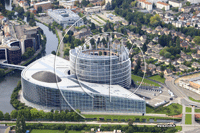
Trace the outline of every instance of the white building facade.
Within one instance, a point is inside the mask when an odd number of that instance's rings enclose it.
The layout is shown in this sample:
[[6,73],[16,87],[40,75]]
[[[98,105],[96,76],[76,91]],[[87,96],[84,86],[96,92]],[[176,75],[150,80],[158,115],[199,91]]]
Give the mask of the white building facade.
[[169,5],[173,6],[171,7],[176,7],[181,8],[182,7],[182,3],[178,1],[174,0],[169,0]]
[[200,3],[200,0],[186,0],[192,4],[195,4]]
[[145,0],[138,0],[138,6],[149,11],[152,10],[153,6],[153,4]]
[[48,15],[54,19],[54,21],[55,21],[59,24],[63,26],[65,28],[67,26],[73,25],[76,21],[76,24],[73,26],[79,26],[77,27],[84,25],[84,23],[82,19],[75,13],[68,9],[59,9],[55,10],[49,9],[48,11]]
[[160,9],[163,9],[163,7],[166,11],[170,9],[170,8],[169,4],[162,2],[161,3],[160,1],[156,3],[156,7]]

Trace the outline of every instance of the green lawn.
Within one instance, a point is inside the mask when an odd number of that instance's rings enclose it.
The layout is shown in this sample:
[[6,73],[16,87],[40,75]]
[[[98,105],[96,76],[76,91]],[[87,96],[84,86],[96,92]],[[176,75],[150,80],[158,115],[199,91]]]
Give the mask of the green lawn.
[[192,111],[191,107],[186,107],[186,112],[192,112]]
[[64,131],[60,130],[40,130],[34,129],[30,132],[33,133],[64,133]]
[[200,102],[200,100],[197,100],[191,97],[188,98],[192,101],[199,102]]
[[[158,119],[175,119],[171,117],[162,117],[148,116],[140,116],[126,115],[91,115],[85,114],[83,115],[87,118],[97,118],[98,121],[100,117],[101,118],[104,118],[104,120],[111,119],[112,122],[115,118],[116,119],[119,121],[123,119],[126,121],[128,121],[130,119],[134,120],[139,119],[145,119],[149,120],[150,119],[155,119],[153,118]],[[174,118],[177,119],[181,119],[179,118]]]
[[[144,79],[142,84],[140,85],[145,86],[153,86],[153,85],[158,87],[159,86],[160,88],[160,85],[154,82],[147,79]],[[135,83],[135,84],[139,85],[142,80],[142,77],[137,76],[132,74],[132,78]]]
[[195,109],[196,114],[197,113],[200,113],[200,109]]
[[[33,133],[64,133],[64,131],[62,130],[42,130],[34,129],[30,132]],[[68,133],[81,133],[81,131],[68,131]]]
[[155,75],[148,78],[162,83],[165,83],[165,78],[161,78],[160,75]]
[[185,114],[185,124],[192,124],[192,115],[190,114]]
[[182,105],[176,103],[172,103],[171,105],[164,107],[161,106],[157,108],[153,108],[153,107],[147,105],[146,108],[146,113],[153,113],[162,114],[166,114],[170,116],[174,115],[178,115],[182,113]]

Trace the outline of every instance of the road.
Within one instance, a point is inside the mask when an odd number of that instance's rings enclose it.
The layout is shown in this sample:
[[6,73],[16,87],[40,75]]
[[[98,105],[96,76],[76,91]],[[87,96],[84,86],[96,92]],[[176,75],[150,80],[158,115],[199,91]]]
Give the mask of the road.
[[[200,103],[195,102],[190,100],[191,99],[188,99],[187,95],[181,90],[179,86],[176,86],[174,82],[175,80],[174,78],[170,77],[166,77],[165,83],[169,90],[170,89],[181,101],[181,103],[183,107],[182,114],[182,132],[185,133],[199,133],[200,131],[200,124],[198,124],[195,120],[195,108],[194,106],[200,107]],[[192,124],[190,125],[185,125],[185,114],[192,114]],[[187,113],[185,112],[185,108],[186,106],[190,106],[191,108],[191,105],[195,105],[192,107],[192,111],[191,113]]]
[[56,52],[59,51],[60,55],[59,56],[63,58],[64,56],[64,44],[62,38],[63,40],[62,32],[58,29],[56,27],[56,31],[57,30],[60,41],[59,45],[58,43],[58,48]]

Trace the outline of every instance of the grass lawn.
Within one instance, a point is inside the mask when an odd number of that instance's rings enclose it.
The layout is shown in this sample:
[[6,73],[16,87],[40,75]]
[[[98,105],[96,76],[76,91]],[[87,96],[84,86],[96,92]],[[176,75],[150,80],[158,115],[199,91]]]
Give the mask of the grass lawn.
[[188,98],[192,101],[199,102],[200,102],[200,100],[197,100],[191,97]]
[[[159,87],[160,87],[160,85],[154,82],[147,79],[144,79],[142,84],[140,85],[145,86],[154,86],[152,85]],[[132,74],[132,78],[136,85],[139,85],[142,80],[142,77],[138,76]]]
[[165,83],[165,78],[161,78],[160,75],[155,75],[148,78],[162,83]]
[[190,114],[185,114],[185,124],[192,124],[192,115]]
[[182,126],[177,126],[175,127],[178,131],[182,131]]
[[[100,117],[101,118],[104,118],[104,120],[111,119],[113,121],[115,119],[119,120],[118,121],[122,119],[125,119],[123,120],[128,121],[130,119],[134,120],[139,119],[147,119],[147,121],[150,119],[155,119],[153,118],[158,119],[173,119],[175,118],[170,117],[162,117],[148,116],[140,116],[126,115],[93,115],[85,114],[83,115],[87,118],[97,118],[98,121]],[[176,118],[175,119],[179,119],[180,118]]]
[[178,115],[182,113],[182,105],[176,103],[172,103],[171,105],[164,107],[161,106],[157,108],[153,108],[153,107],[147,105],[146,108],[146,113],[153,113],[162,114],[166,114],[170,116],[174,115]]
[[[34,129],[30,132],[33,133],[64,133],[64,131],[62,130],[42,130]],[[71,130],[73,131],[68,131],[68,133],[81,133],[81,131],[75,131]]]
[[[42,130],[34,129],[30,132],[33,133],[64,133],[64,131],[62,130]],[[70,132],[69,131],[69,133],[70,133]]]
[[196,114],[197,113],[200,113],[200,109],[195,109]]
[[192,111],[191,107],[186,107],[186,112],[192,112]]

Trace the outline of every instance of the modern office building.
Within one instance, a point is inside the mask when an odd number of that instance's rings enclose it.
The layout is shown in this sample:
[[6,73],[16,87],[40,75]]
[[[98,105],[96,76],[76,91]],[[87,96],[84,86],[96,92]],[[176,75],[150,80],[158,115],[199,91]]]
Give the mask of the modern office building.
[[11,37],[4,37],[6,38],[2,39],[2,44],[0,46],[0,60],[4,62],[12,63],[13,64],[17,64],[21,62],[21,44],[19,40],[14,39]]
[[82,48],[77,48],[70,50],[70,67],[71,73],[76,75],[79,80],[85,81],[93,83],[103,84],[120,85],[126,88],[130,88],[131,84],[131,61],[130,61],[128,49],[126,48],[122,45],[111,45],[116,48],[114,49],[104,49],[106,48],[94,50],[96,49],[86,49],[82,50]]
[[[83,76],[91,78],[92,75],[87,75],[86,70],[90,67],[102,73],[103,78],[109,77],[113,74],[112,70],[109,75],[109,68],[113,69],[117,75],[113,75],[110,79],[121,81],[125,74],[125,79],[130,76],[126,75],[130,72],[125,72],[119,71],[123,74],[117,72],[119,66],[123,69],[129,69],[129,61],[126,56],[122,53],[123,56],[118,55],[118,53],[111,53],[111,62],[115,67],[106,67],[109,66],[108,53],[107,51],[102,51],[105,52],[102,56],[94,58],[96,60],[89,60],[96,55],[97,51],[93,52],[93,51],[80,50],[80,47],[75,50],[71,50],[70,53],[70,61],[64,59],[53,55],[48,55],[32,63],[28,66],[22,71],[21,76],[23,96],[23,100],[27,106],[31,106],[38,109],[49,110],[53,109],[56,110],[62,110],[74,108],[74,109],[78,109],[82,112],[94,112],[117,113],[146,113],[146,105],[145,100],[132,93],[117,83],[113,82],[113,85],[107,84],[103,79],[102,82],[95,82],[100,79],[101,74],[95,76],[94,80],[90,79],[88,82],[86,79],[80,80],[81,71],[83,72]],[[81,70],[73,69],[75,59],[74,56],[76,54],[76,50],[79,51],[81,56],[77,58],[79,65],[75,65]],[[90,70],[89,73],[93,75],[94,70]],[[85,51],[91,54],[86,55]],[[77,70],[78,74],[73,74]],[[115,56],[119,56],[119,58],[113,57]],[[85,57],[89,57],[87,61]],[[129,82],[127,79],[127,85]],[[89,67],[86,66],[87,63]]]
[[[58,9],[54,10],[50,9],[48,11],[48,15],[52,18],[59,24],[63,26],[65,28],[67,26],[73,25],[75,23],[74,27],[75,26],[80,26],[84,25],[83,19],[80,19],[79,15],[75,13],[68,9]],[[77,21],[79,22],[76,22]]]

